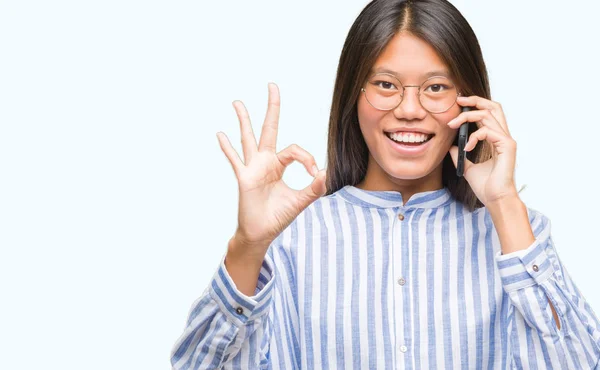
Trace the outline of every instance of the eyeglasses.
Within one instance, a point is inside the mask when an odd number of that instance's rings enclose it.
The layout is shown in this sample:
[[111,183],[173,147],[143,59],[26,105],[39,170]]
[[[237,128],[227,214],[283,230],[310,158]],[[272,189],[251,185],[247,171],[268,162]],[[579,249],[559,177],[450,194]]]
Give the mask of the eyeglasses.
[[406,87],[417,87],[419,100],[422,107],[431,113],[443,113],[450,109],[456,102],[457,98],[461,95],[457,90],[455,86],[449,78],[442,76],[434,76],[429,78],[421,85],[402,85],[400,81],[393,75],[388,73],[376,73],[370,77],[365,86],[361,89],[370,105],[379,110],[390,110],[394,109],[401,104],[404,96]]

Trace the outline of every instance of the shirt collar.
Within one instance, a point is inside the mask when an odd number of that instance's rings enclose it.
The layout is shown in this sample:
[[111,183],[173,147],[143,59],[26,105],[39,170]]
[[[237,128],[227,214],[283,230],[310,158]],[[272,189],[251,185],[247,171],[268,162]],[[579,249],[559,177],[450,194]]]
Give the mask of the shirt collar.
[[403,205],[402,194],[397,191],[382,191],[364,190],[351,185],[346,185],[337,192],[338,195],[350,203],[365,207],[390,208],[398,207],[401,208],[435,208],[442,207],[452,202],[453,198],[447,187],[436,190],[417,193],[410,198],[407,203]]

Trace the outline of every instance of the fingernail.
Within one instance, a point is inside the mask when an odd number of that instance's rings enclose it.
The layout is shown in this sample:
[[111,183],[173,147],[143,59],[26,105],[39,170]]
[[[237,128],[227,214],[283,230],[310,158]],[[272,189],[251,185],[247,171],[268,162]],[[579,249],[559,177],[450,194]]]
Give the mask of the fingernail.
[[316,165],[313,165],[312,168],[312,172],[314,177],[316,177],[316,176],[318,173],[318,169]]

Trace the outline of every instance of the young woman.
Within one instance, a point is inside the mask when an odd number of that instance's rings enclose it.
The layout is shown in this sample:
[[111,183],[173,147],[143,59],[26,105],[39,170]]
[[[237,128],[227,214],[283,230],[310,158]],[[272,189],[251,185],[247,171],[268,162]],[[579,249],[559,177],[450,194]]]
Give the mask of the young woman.
[[[516,148],[500,104],[491,100],[487,72],[476,36],[459,11],[446,1],[375,0],[367,5],[351,27],[340,58],[330,117],[327,169],[318,171],[313,156],[295,144],[276,153],[279,110],[278,86],[270,84],[267,116],[257,145],[244,105],[233,102],[242,128],[243,162],[222,133],[217,136],[240,184],[238,226],[224,258],[207,290],[192,306],[185,330],[173,348],[171,362],[175,369],[233,368],[330,369],[375,368],[430,369],[593,369],[600,359],[600,323],[558,258],[551,238],[548,218],[523,204],[514,183]],[[315,177],[311,185],[301,191],[290,190],[282,181],[283,170],[296,159]],[[464,177],[457,176],[457,130],[464,122],[470,126]],[[460,113],[463,106],[473,107],[471,111]]]

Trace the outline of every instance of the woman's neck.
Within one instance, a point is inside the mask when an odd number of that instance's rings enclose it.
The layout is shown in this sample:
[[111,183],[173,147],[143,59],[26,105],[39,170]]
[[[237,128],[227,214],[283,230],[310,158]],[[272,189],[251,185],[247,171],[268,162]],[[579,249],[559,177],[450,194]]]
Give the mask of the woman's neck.
[[428,191],[438,190],[443,188],[442,175],[442,163],[426,176],[418,179],[404,179],[394,178],[384,171],[377,164],[371,165],[376,162],[371,159],[368,168],[367,173],[363,180],[355,186],[359,189],[373,191],[396,191],[401,193],[404,204],[415,194]]

